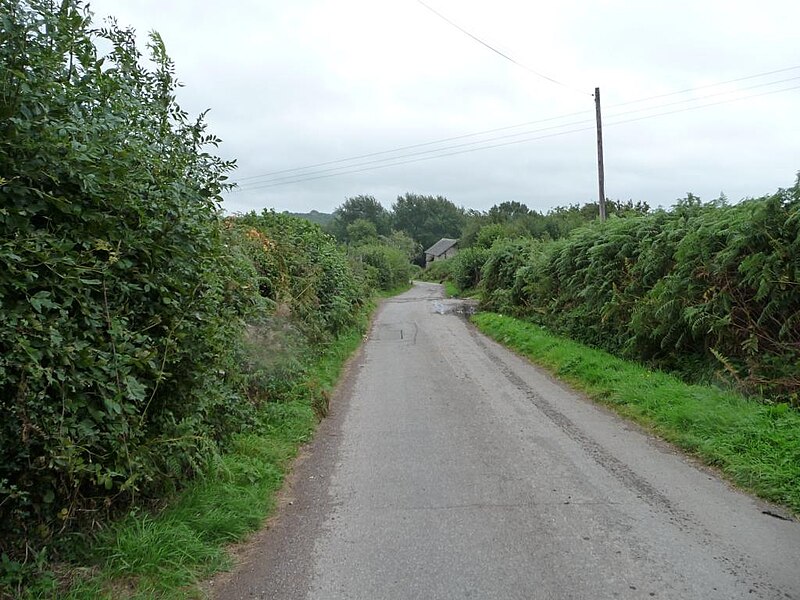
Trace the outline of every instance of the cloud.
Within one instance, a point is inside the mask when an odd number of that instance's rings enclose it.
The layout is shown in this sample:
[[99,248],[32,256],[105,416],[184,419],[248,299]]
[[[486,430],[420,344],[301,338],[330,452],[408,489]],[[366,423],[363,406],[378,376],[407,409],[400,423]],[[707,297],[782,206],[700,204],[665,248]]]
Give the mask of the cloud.
[[[243,190],[229,194],[224,204],[230,212],[264,208],[330,211],[350,196],[371,193],[388,206],[405,191],[445,195],[458,204],[483,210],[502,200],[520,200],[541,211],[556,205],[593,200],[596,194],[595,132],[587,130],[471,153],[324,178],[253,190],[253,176],[585,110],[585,114],[551,124],[594,118],[591,91],[599,84],[604,100],[607,193],[611,197],[669,204],[689,190],[711,199],[724,190],[732,200],[767,193],[792,183],[800,166],[798,90],[620,124],[613,122],[734,98],[709,94],[800,75],[800,69],[633,105],[614,104],[793,66],[789,57],[798,56],[794,24],[800,19],[800,5],[790,1],[645,3],[619,0],[540,3],[428,0],[437,10],[528,66],[570,86],[554,85],[498,57],[411,0],[300,0],[288,3],[237,0],[225,3],[143,0],[127,3],[99,0],[91,3],[96,14],[113,14],[142,33],[154,28],[161,33],[185,85],[178,98],[193,114],[210,107],[209,128],[224,140],[220,153],[238,161]],[[800,80],[737,93],[742,96],[800,85]],[[685,99],[693,101],[648,112],[613,115]],[[532,132],[549,124],[529,125],[530,138],[559,131]]]

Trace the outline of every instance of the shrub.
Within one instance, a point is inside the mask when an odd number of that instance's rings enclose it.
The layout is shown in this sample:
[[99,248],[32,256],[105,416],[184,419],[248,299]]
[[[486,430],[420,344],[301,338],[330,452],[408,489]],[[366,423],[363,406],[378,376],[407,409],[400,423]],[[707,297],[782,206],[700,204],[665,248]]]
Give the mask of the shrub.
[[[94,523],[139,495],[159,492],[202,466],[213,446],[248,415],[236,392],[236,340],[254,300],[247,292],[249,272],[225,249],[216,205],[230,165],[205,152],[204,147],[218,141],[206,133],[202,118],[192,122],[174,101],[176,84],[172,65],[157,34],[150,37],[151,71],[142,66],[132,33],[114,26],[92,30],[89,15],[77,1],[58,2],[0,0],[0,240],[0,408],[4,416],[0,429],[0,551],[13,556],[25,546],[36,548],[71,526],[81,514]],[[100,39],[112,47],[108,56],[99,58],[95,44]]]
[[680,363],[674,356],[714,362],[748,392],[768,391],[800,404],[800,297],[797,290],[800,279],[800,176],[794,187],[769,196],[697,213],[676,245],[674,267],[648,291],[632,317],[633,345],[640,353],[649,354],[671,363]]
[[721,201],[704,204],[691,194],[670,210],[639,216],[632,214],[574,230],[568,239],[536,245],[500,241],[491,250],[484,270],[483,303],[495,310],[510,310],[575,339],[664,368],[677,370],[695,379],[723,378],[745,392],[762,394],[800,404],[800,296],[796,290],[800,278],[800,176],[795,187],[730,207]]
[[338,247],[333,237],[323,232],[320,226],[306,220],[265,210],[260,215],[253,212],[227,220],[228,228],[236,238],[231,244],[241,244],[256,269],[259,294],[273,305],[275,311],[291,316],[307,335],[318,341],[328,339],[352,324],[364,295],[355,278],[344,251]]
[[375,243],[359,246],[350,250],[351,260],[362,270],[368,287],[386,291],[397,288],[408,283],[412,275],[412,266],[406,254],[401,250],[384,245]]
[[452,259],[446,259],[444,260],[438,260],[430,263],[422,273],[421,278],[426,281],[442,282],[447,279],[449,279],[451,275]]
[[460,250],[454,257],[450,259],[450,278],[457,287],[461,290],[467,290],[476,288],[480,282],[481,278],[481,271],[489,253],[485,248],[472,247]]
[[516,284],[518,272],[530,259],[533,252],[541,251],[542,243],[529,239],[498,240],[490,249],[486,261],[482,267],[481,279],[484,290],[481,304],[484,309],[497,312],[519,312],[518,308],[524,303]]

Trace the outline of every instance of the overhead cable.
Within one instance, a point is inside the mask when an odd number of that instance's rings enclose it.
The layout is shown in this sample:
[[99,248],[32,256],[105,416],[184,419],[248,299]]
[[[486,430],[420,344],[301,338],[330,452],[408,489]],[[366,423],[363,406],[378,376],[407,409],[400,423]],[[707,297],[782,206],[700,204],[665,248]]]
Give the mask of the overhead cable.
[[[437,148],[364,161],[344,167],[332,167],[321,169],[316,169],[308,173],[283,175],[278,177],[273,177],[263,182],[254,182],[250,184],[244,184],[241,188],[256,187],[263,183],[276,183],[302,176],[318,175],[337,171],[343,168],[349,168],[365,166],[393,161],[398,159],[437,153],[443,151],[467,147],[482,144],[489,142],[524,136],[545,131],[553,130],[595,122],[592,118],[552,126],[509,134]],[[728,91],[708,94],[699,98],[693,98],[681,100],[651,107],[640,108],[607,115],[606,119],[612,119],[616,117],[655,110],[728,94],[735,93]],[[798,80],[800,76],[771,82],[758,84],[737,90],[742,91]]]
[[[237,183],[241,183],[243,187],[265,182],[257,182],[252,180],[261,179],[273,179],[274,175],[303,171],[365,159],[425,147],[443,144],[447,142],[456,141],[519,128],[537,124],[555,121],[574,116],[593,113],[593,108],[561,115],[455,136],[373,152],[291,168],[276,170],[237,179]],[[624,102],[610,105],[609,109],[692,92],[705,89],[799,69],[800,65],[754,74],[730,80]],[[653,110],[674,104],[696,101],[698,97],[669,104],[643,108],[617,114],[626,114],[649,110]],[[744,88],[746,90],[791,80],[795,78],[781,80]],[[738,90],[730,90],[701,97],[699,99],[736,92]],[[349,168],[355,165],[344,166],[340,168]],[[486,140],[473,142],[480,143]]]
[[273,175],[309,169],[362,159],[412,149],[454,141],[522,127],[561,119],[591,112],[587,109],[557,116],[534,120],[512,125],[465,134],[419,143],[397,147],[392,149],[368,153],[299,167],[272,171],[256,175],[244,177],[237,180],[241,182],[254,179],[264,178]]
[[[306,176],[301,174],[291,181],[267,182],[244,189],[234,189],[233,192],[242,191],[250,191],[304,182],[402,165],[501,147],[523,143],[585,131],[594,130],[594,126],[588,126],[553,133],[467,149],[462,149],[435,155],[413,158],[409,160],[400,160],[386,164],[382,164],[353,169],[349,167],[342,167],[339,172]],[[786,88],[775,90],[693,106],[649,115],[605,123],[604,126],[612,126],[635,122],[657,117],[691,111],[754,98],[769,95],[800,89],[800,85]],[[640,111],[631,111],[627,113],[621,113],[612,117],[628,114]],[[394,159],[400,159],[405,157],[401,156]],[[448,150],[447,147],[440,150]]]
[[537,71],[518,61],[507,54],[499,50],[457,24],[433,8],[422,0],[417,0],[417,2],[432,12],[447,23],[483,46],[519,67],[524,69],[535,75],[548,81],[576,92],[583,95],[590,95],[586,92],[578,89]]
[[800,69],[800,65],[750,75],[738,78],[691,88],[642,98],[635,100],[627,101],[610,105],[606,108],[612,108],[634,104],[662,98],[696,91],[729,84],[786,72],[794,70]]

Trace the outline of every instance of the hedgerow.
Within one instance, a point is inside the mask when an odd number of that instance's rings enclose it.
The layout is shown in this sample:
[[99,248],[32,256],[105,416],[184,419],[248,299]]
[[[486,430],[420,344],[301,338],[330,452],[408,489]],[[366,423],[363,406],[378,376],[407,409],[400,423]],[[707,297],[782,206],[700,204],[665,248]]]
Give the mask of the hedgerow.
[[476,288],[480,282],[481,278],[481,270],[488,257],[488,250],[483,248],[475,247],[470,247],[459,251],[453,258],[449,259],[449,279],[461,290],[467,290]]
[[[206,133],[202,117],[192,122],[176,103],[173,66],[158,35],[150,36],[150,70],[143,67],[131,33],[114,25],[92,31],[89,15],[78,2],[65,2],[55,11],[50,2],[1,0],[0,5],[0,317],[0,507],[0,551],[10,554],[41,546],[79,521],[96,522],[141,494],[163,493],[173,482],[201,468],[212,445],[247,417],[232,391],[237,327],[254,302],[243,290],[242,276],[224,246],[216,206],[230,164],[210,155],[203,148],[218,141]],[[94,46],[99,39],[110,45],[111,52],[102,59]]]
[[568,239],[547,243],[503,242],[494,246],[484,267],[483,293],[485,306],[527,317],[558,332],[602,348],[664,368],[678,370],[695,379],[722,379],[744,391],[799,404],[800,386],[800,177],[793,188],[731,206],[721,202],[704,204],[691,195],[669,211],[657,211],[648,215],[616,218],[574,231]]
[[759,199],[745,201],[735,206],[715,207],[697,212],[687,223],[685,234],[676,245],[672,270],[654,285],[636,309],[631,322],[634,333],[633,350],[669,363],[676,362],[672,357],[687,357],[693,360],[712,360],[745,391],[776,395],[800,405],[800,180],[793,187]]
[[528,238],[497,240],[492,246],[481,269],[481,278],[482,286],[481,305],[485,310],[500,312],[518,312],[517,308],[525,303],[516,284],[518,270],[527,264],[533,255],[542,250],[543,242]]
[[379,290],[390,291],[407,284],[410,280],[414,271],[407,255],[400,250],[380,243],[370,243],[351,248],[350,255],[354,270],[362,276],[366,285],[370,288]]
[[440,283],[451,277],[452,259],[442,259],[430,263],[427,267],[421,274],[421,279],[425,281],[440,282]]
[[[0,584],[6,571],[22,572],[15,560],[42,560],[45,547],[56,553],[73,532],[94,530],[127,508],[162,499],[205,468],[234,433],[257,425],[257,411],[264,402],[280,400],[304,370],[305,359],[352,324],[365,293],[334,239],[306,221],[268,212],[223,219],[218,206],[230,164],[205,151],[219,141],[206,132],[202,116],[194,121],[176,104],[174,68],[158,35],[150,36],[148,68],[135,45],[133,32],[112,24],[93,30],[90,14],[80,1],[0,0],[0,411]],[[105,57],[97,54],[100,43],[111,48]]]
[[363,292],[351,269],[345,252],[338,247],[333,237],[323,232],[319,225],[287,215],[266,210],[259,214],[253,212],[228,219],[225,227],[234,234],[232,245],[240,245],[256,267],[259,295],[268,301],[279,315],[292,316],[295,323],[301,326],[304,333],[316,341],[325,341],[351,324],[356,310],[363,300]]

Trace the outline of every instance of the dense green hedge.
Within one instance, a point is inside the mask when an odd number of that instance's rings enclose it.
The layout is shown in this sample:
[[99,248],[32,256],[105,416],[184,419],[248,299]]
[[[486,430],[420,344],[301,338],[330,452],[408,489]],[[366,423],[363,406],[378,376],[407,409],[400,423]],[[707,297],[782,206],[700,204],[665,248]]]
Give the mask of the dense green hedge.
[[[255,276],[248,283],[258,290],[258,298],[266,306],[248,319],[243,337],[243,352],[238,366],[243,378],[241,390],[250,405],[259,406],[266,402],[298,397],[297,385],[307,378],[307,369],[334,339],[353,326],[365,298],[370,295],[351,268],[344,250],[317,225],[306,220],[264,210],[261,214],[251,213],[226,220],[225,228],[230,252],[244,255]],[[314,406],[320,415],[326,413],[327,405],[323,402]],[[311,393],[315,402],[325,400],[320,395]]]
[[[319,227],[295,218],[267,213],[222,220],[217,206],[230,164],[205,152],[219,141],[206,133],[202,118],[192,122],[176,103],[173,67],[158,36],[151,36],[148,69],[135,46],[133,33],[112,25],[96,31],[80,1],[0,0],[0,412],[0,554],[29,559],[33,551],[65,541],[68,533],[103,524],[112,514],[163,496],[202,469],[232,434],[254,424],[256,404],[277,398],[302,370],[303,358],[352,324],[364,293],[343,252]],[[109,56],[98,57],[98,42],[111,48]]]
[[471,247],[460,250],[455,256],[448,260],[449,264],[449,279],[461,290],[468,290],[476,288],[481,280],[481,270],[488,257],[488,250],[480,247]]
[[317,341],[324,341],[352,324],[355,311],[362,301],[364,291],[355,277],[345,253],[336,243],[333,237],[323,232],[320,226],[306,220],[266,210],[260,214],[250,213],[227,220],[227,229],[235,234],[230,245],[242,247],[256,269],[260,296],[268,300],[279,314],[292,315],[296,323],[302,324],[303,332]]
[[482,268],[481,303],[484,309],[492,311],[513,310],[517,307],[522,306],[525,302],[518,284],[517,272],[531,260],[535,257],[540,255],[544,242],[527,238],[497,240],[487,254],[486,262]]
[[430,263],[420,274],[421,279],[425,281],[438,282],[440,283],[450,278],[452,263],[451,259],[442,259]]
[[481,280],[482,268],[490,254],[486,248],[470,247],[459,251],[454,257],[433,262],[420,274],[423,280],[441,282],[448,280],[454,284],[460,291],[476,289]]
[[800,178],[795,186],[763,198],[747,200],[733,206],[720,203],[702,204],[692,195],[669,211],[658,211],[649,215],[614,219],[577,230],[568,239],[539,244],[521,241],[499,242],[493,247],[483,270],[484,302],[493,309],[525,316],[556,331],[614,352],[702,378],[720,374],[746,392],[760,393],[798,403],[800,391]]
[[355,247],[350,250],[350,256],[355,270],[360,273],[365,283],[369,288],[387,291],[395,289],[408,283],[416,271],[405,253],[398,249],[379,243],[370,243]]
[[[130,33],[113,27],[91,33],[89,19],[76,2],[63,2],[55,12],[50,2],[0,2],[0,326],[0,493],[0,550],[12,552],[15,542],[35,547],[82,516],[93,522],[138,494],[151,492],[200,467],[210,446],[245,417],[232,398],[230,383],[235,349],[229,342],[251,302],[246,295],[230,293],[240,277],[223,245],[216,204],[229,165],[207,154],[202,147],[217,140],[205,133],[202,120],[191,122],[174,102],[175,81],[172,66],[157,35],[150,40],[152,71],[142,67]],[[114,49],[103,61],[93,45],[101,38]]]

